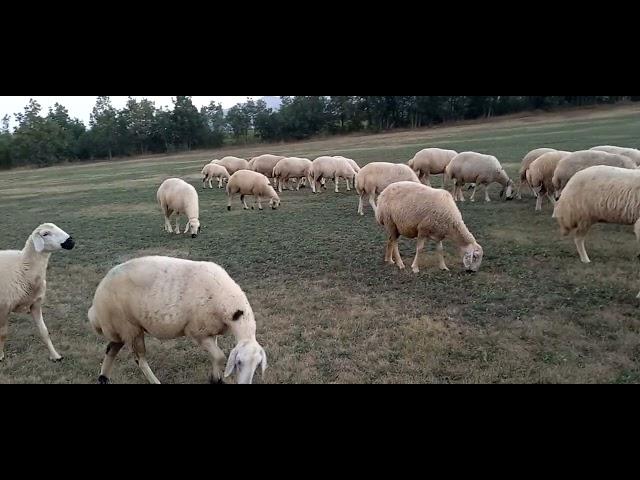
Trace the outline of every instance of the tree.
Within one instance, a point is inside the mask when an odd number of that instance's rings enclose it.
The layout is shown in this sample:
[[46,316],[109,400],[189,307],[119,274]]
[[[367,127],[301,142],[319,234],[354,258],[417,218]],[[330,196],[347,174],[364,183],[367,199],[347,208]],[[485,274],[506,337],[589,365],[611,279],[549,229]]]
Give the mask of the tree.
[[245,141],[248,136],[248,131],[251,126],[251,116],[250,109],[241,104],[239,104],[234,106],[227,112],[226,119],[232,131],[235,138],[238,139],[242,136],[245,136]]
[[193,104],[190,96],[178,96],[173,100],[174,104],[174,109],[172,113],[172,120],[174,137],[178,143],[181,143],[185,149],[189,151],[197,141],[198,132],[201,132],[204,125],[203,120],[197,109]]
[[109,160],[112,160],[113,149],[116,144],[117,116],[116,110],[114,109],[108,96],[99,96],[93,109],[90,118],[90,124],[96,144],[95,150],[100,153],[107,152]]

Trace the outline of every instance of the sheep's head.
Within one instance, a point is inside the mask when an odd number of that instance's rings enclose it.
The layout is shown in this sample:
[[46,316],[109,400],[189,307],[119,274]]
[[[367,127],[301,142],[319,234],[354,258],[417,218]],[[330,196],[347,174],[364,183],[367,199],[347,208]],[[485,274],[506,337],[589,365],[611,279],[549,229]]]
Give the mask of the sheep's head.
[[54,224],[47,223],[41,225],[32,233],[31,238],[35,249],[37,253],[46,252],[53,252],[61,249],[70,250],[74,248],[75,243],[72,237]]
[[269,205],[270,205],[272,209],[277,209],[280,205],[281,201],[278,195],[276,193],[270,200]]
[[267,359],[265,351],[256,340],[245,340],[238,343],[229,356],[224,374],[225,378],[235,372],[236,383],[241,384],[251,384],[256,370],[260,365],[262,376],[267,368]]
[[467,272],[474,273],[478,271],[480,267],[483,257],[483,249],[479,244],[475,243],[463,249],[463,264]]
[[199,219],[195,218],[190,218],[185,229],[185,233],[191,233],[192,238],[196,238],[197,236],[200,232],[201,228],[200,224]]
[[506,187],[503,188],[500,194],[500,197],[505,199],[506,200],[511,200],[514,198],[513,187],[513,182],[510,178],[507,183]]

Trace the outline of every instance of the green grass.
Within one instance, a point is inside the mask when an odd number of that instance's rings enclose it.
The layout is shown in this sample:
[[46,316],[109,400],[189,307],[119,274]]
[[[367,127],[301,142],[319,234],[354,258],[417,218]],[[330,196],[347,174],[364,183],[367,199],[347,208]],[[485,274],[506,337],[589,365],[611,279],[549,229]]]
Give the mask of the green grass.
[[[132,257],[155,253],[220,263],[246,292],[257,316],[259,342],[265,347],[270,361],[264,383],[586,382],[637,383],[640,379],[640,320],[636,295],[640,287],[635,237],[630,227],[603,225],[594,227],[586,243],[593,264],[581,265],[571,239],[561,237],[547,203],[543,213],[534,212],[534,199],[499,203],[496,187],[492,187],[493,202],[462,205],[464,219],[486,252],[480,273],[471,277],[463,272],[453,245],[445,243],[450,272],[439,272],[430,244],[418,276],[383,265],[384,235],[368,207],[366,217],[356,216],[357,198],[354,192],[312,194],[309,189],[283,193],[281,210],[242,211],[238,199],[229,214],[223,190],[202,190],[198,174],[206,160],[226,154],[249,156],[266,151],[313,158],[322,154],[345,154],[364,164],[373,161],[407,161],[418,149],[434,146],[495,154],[515,179],[521,158],[531,149],[546,146],[575,151],[602,143],[640,147],[640,112],[637,108],[599,116],[591,111],[565,119],[545,117],[373,136],[356,136],[287,145],[249,147],[142,159],[134,161],[0,173],[0,220],[4,226],[0,248],[20,248],[38,224],[51,221],[75,236],[77,249],[54,254],[50,263],[44,316],[56,348],[66,358],[60,364],[51,364],[29,316],[12,315],[5,362],[0,364],[0,383],[95,383],[106,343],[90,330],[85,317],[97,284],[111,267]],[[163,233],[163,219],[155,203],[155,191],[163,179],[176,175],[196,185],[200,193],[202,233],[197,239]],[[149,362],[160,380],[167,383],[205,383],[209,369],[209,357],[186,339],[163,342],[148,340]],[[117,383],[144,383],[144,379],[126,349],[118,358],[112,379]],[[414,253],[415,241],[401,240],[401,254],[409,266]],[[220,341],[227,354],[234,343],[230,337]]]

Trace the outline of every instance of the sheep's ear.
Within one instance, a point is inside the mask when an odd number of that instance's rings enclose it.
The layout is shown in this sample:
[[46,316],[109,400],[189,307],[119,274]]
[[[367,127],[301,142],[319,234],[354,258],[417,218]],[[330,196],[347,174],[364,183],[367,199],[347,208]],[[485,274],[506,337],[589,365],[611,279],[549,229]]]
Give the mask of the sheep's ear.
[[261,348],[261,375],[264,377],[265,370],[267,369],[267,360],[266,353],[263,348],[262,350]]
[[230,353],[225,370],[224,375],[225,378],[229,377],[233,372],[235,368],[235,364],[238,351],[238,347],[236,346]]
[[34,246],[35,250],[39,253],[43,251],[44,247],[44,241],[40,235],[40,234],[37,233],[33,234],[32,239]]

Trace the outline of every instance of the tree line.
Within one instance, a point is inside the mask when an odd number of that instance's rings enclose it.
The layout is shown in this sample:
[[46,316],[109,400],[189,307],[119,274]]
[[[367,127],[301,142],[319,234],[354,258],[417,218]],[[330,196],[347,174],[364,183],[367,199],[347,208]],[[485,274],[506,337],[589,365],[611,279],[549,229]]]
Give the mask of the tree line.
[[2,119],[0,134],[0,168],[25,165],[47,166],[63,161],[78,161],[218,147],[227,142],[239,143],[253,141],[273,142],[305,139],[319,135],[333,135],[361,131],[375,132],[400,128],[418,128],[456,120],[486,118],[527,110],[631,101],[639,101],[640,97],[626,96],[282,96],[280,109],[270,109],[263,100],[251,100],[233,107],[225,114],[221,105],[213,102],[197,110],[189,96],[175,96],[172,109],[156,108],[154,102],[130,98],[122,109],[115,109],[108,96],[100,96],[93,107],[88,127],[77,119],[70,117],[67,108],[57,103],[44,116],[41,105],[32,99],[21,113],[15,114],[16,126],[10,132],[8,115]]

